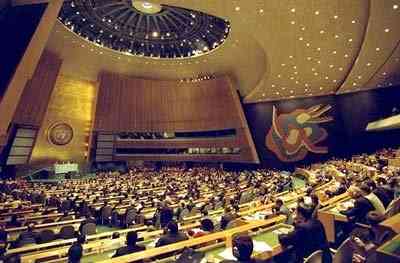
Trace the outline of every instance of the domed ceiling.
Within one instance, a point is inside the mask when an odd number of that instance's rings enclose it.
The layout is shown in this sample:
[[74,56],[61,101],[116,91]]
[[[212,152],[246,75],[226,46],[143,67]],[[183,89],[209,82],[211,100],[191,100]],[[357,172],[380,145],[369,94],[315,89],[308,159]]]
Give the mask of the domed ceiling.
[[65,0],[58,19],[72,31],[84,38],[98,45],[129,54],[140,56],[162,58],[181,58],[197,56],[207,53],[223,44],[228,35],[230,26],[226,20],[194,10],[133,0],[99,0],[95,1],[79,0]]
[[[95,81],[98,73],[103,70],[140,77],[163,79],[184,79],[204,75],[219,75],[226,74],[232,77],[246,103],[349,93],[400,85],[400,0],[206,0],[152,0],[154,9],[149,17],[161,15],[163,11],[159,11],[156,4],[161,4],[161,8],[177,6],[181,10],[197,10],[188,13],[198,12],[229,21],[229,31],[223,44],[211,52],[207,52],[201,56],[192,56],[176,59],[132,56],[96,45],[77,35],[60,23],[56,25],[49,40],[47,48],[60,55],[64,61],[61,70],[63,74]],[[87,1],[100,16],[108,12],[106,8],[95,9],[94,3],[99,6],[112,5],[120,6],[121,11],[112,14],[114,18],[126,23],[128,16],[123,11],[146,13],[131,5],[137,1],[98,0]],[[84,24],[90,28],[90,21]],[[173,16],[181,17],[173,12]],[[90,19],[96,19],[94,14]]]

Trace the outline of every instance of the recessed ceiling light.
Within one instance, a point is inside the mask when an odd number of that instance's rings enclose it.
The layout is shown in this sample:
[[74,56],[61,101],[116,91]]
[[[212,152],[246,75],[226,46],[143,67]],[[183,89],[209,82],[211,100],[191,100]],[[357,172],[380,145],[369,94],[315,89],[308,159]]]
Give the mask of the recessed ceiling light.
[[347,54],[345,54],[344,57],[346,58],[350,55]]
[[307,57],[307,60],[311,60],[312,58],[311,57]]
[[339,35],[335,35],[335,38],[339,38]]
[[389,27],[388,29],[387,27],[384,31],[387,33],[390,31]]
[[331,64],[331,65],[328,66],[331,68],[333,68],[335,66]]
[[324,34],[325,32],[326,31],[322,30],[321,29],[320,34]]
[[384,75],[384,76],[388,74],[385,72],[383,72],[382,75]]
[[320,49],[318,46],[317,51],[321,51],[321,47]]
[[310,69],[314,72],[315,70],[315,68]]
[[350,42],[352,42],[354,40],[351,38],[347,40]]
[[290,77],[291,80],[294,80],[294,77]]
[[354,24],[357,22],[354,20],[352,20],[351,23]]
[[337,54],[337,51],[333,51],[332,54]]
[[293,94],[295,92],[292,90],[290,90],[290,93]]
[[353,86],[356,86],[358,84],[355,82],[354,81]]
[[330,78],[327,76],[324,78],[327,80]]
[[263,13],[264,11],[265,10],[261,9],[260,8],[259,13]]
[[298,66],[293,66],[293,69],[296,69],[297,67]]
[[304,26],[302,26],[301,29],[303,31],[305,31],[306,27]]
[[277,95],[281,94],[277,91],[276,94]]
[[313,74],[316,76],[319,74],[316,72]]
[[240,11],[240,7],[238,6],[236,6],[235,9],[235,11]]
[[275,84],[273,84],[270,86],[274,88],[275,86]]
[[370,66],[371,66],[371,63],[368,63],[365,65]]
[[310,43],[306,43],[306,46],[309,47],[310,45]]
[[339,67],[339,71],[343,71],[343,68],[341,67]]
[[286,64],[284,63],[282,63],[281,66],[286,66]]
[[291,21],[291,24],[294,25],[295,23],[295,21]]
[[322,86],[318,89],[323,90],[323,87]]
[[288,57],[291,59],[293,59],[293,56],[291,55]]
[[338,19],[338,16],[336,15],[334,15],[334,19]]
[[331,81],[335,83],[338,81],[335,79],[333,80]]
[[378,47],[377,46],[376,51],[380,51],[380,48]]
[[321,13],[318,11],[319,10],[315,11],[315,15],[319,15]]
[[281,78],[281,75],[279,74],[276,76],[279,78]]
[[296,12],[296,10],[297,9],[293,8],[291,10],[292,13]]
[[396,10],[400,7],[396,4],[394,6],[393,4],[393,9]]
[[303,39],[303,37],[299,37],[299,40],[302,41]]
[[359,74],[358,79],[362,79],[362,76],[360,75]]

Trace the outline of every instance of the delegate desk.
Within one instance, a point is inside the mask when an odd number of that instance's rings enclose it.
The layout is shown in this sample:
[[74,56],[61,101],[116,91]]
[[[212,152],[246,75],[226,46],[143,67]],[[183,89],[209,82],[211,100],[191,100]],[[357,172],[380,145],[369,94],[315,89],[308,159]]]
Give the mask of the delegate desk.
[[[184,241],[171,244],[166,246],[154,248],[143,251],[111,259],[100,261],[102,263],[119,263],[132,262],[144,259],[150,259],[161,255],[180,251],[186,247],[194,247],[209,244],[214,242],[218,242],[218,240],[224,240],[223,244],[227,247],[231,247],[232,237],[233,236],[240,233],[247,233],[250,231],[256,231],[265,228],[267,228],[277,222],[284,220],[284,216],[279,216],[275,218],[267,220],[259,220],[247,223],[244,225],[227,230],[214,233],[205,236],[194,238]],[[274,240],[273,236],[268,242],[271,242],[272,251],[265,251],[269,253],[265,255],[266,258],[271,257],[281,252],[281,246],[274,244]],[[208,251],[212,256],[216,245],[211,245],[211,249]],[[201,249],[207,251],[207,246]],[[277,230],[275,228],[271,231]],[[269,234],[267,237],[271,237]]]
[[[286,234],[292,231],[293,227],[289,225],[283,224],[279,224],[271,227],[254,232],[249,234],[252,236],[253,242],[258,243],[263,243],[267,245],[264,250],[258,250],[256,245],[253,253],[253,257],[257,259],[264,260],[268,260],[282,252],[282,248],[279,243],[278,236],[283,233]],[[225,259],[230,259],[225,257],[231,254],[231,248],[227,246],[226,242],[220,242],[214,246],[210,247],[201,248],[198,250],[206,252],[206,256],[207,262],[219,262]]]
[[400,262],[400,234],[399,234],[393,238],[379,247],[377,250],[377,262],[393,263],[397,263]]
[[[35,225],[34,230],[39,232],[42,230],[46,229],[53,230],[54,233],[57,234],[59,233],[61,228],[68,225],[72,225],[76,231],[78,230],[81,223],[85,219],[75,219],[73,220],[69,220],[51,223]],[[10,228],[5,230],[8,232],[9,237],[8,238],[9,241],[15,241],[18,237],[20,233],[24,232],[28,228],[26,226],[22,226],[24,227]]]
[[318,219],[320,220],[324,227],[328,241],[334,243],[337,241],[337,222],[348,222],[348,217],[340,213],[338,207],[342,206],[347,205],[347,202],[351,202],[350,197],[346,196],[339,196],[330,202],[326,202],[328,206],[318,211]]

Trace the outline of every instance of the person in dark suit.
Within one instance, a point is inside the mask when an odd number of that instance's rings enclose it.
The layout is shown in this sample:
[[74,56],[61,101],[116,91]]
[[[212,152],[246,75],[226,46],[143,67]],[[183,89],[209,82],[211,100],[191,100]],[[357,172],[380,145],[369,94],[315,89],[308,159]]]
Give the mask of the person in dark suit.
[[86,241],[86,237],[82,235],[81,235],[77,238],[77,242],[75,243],[69,248],[68,253],[68,263],[80,263],[81,259],[83,255],[83,245]]
[[129,232],[126,237],[126,242],[127,246],[119,248],[114,255],[113,258],[141,251],[145,251],[145,247],[136,244],[138,237],[136,230],[131,232]]
[[220,224],[220,228],[224,231],[229,223],[230,222],[236,218],[235,214],[232,211],[231,207],[230,206],[226,206],[228,207],[225,207],[223,216],[221,217]]
[[352,221],[362,223],[367,223],[366,217],[369,212],[375,210],[373,205],[367,198],[363,197],[361,189],[357,187],[353,186],[349,188],[349,193],[352,198],[355,199],[354,206],[354,207],[349,209],[345,211],[340,211],[341,213],[345,215]]
[[0,241],[6,243],[7,243],[8,237],[8,232],[6,231],[5,230],[3,226],[4,225],[0,225]]
[[236,262],[243,263],[255,263],[262,262],[251,257],[253,250],[253,243],[252,238],[246,235],[240,235],[235,237],[232,241],[232,252],[233,256],[238,260],[223,260],[222,263],[232,263]]
[[329,249],[329,244],[327,240],[324,228],[321,222],[317,219],[312,218],[312,209],[299,206],[297,209],[297,214],[294,231],[288,234],[279,235],[279,240],[281,244],[285,247],[290,246],[294,246],[294,262],[303,262],[303,259],[309,256],[314,252],[318,250],[323,250],[323,263],[332,263],[332,258]]
[[36,243],[36,239],[38,238],[38,233],[34,231],[35,224],[31,223],[30,223],[27,228],[27,231],[22,232],[18,237],[17,239],[17,243],[19,244],[32,243]]
[[6,223],[6,228],[10,228],[21,227],[22,225],[20,221],[18,220],[18,216],[15,214],[11,216],[11,220],[10,221]]
[[377,196],[384,206],[386,209],[388,206],[393,198],[390,197],[390,196],[384,188],[377,185],[373,180],[368,180],[366,183],[373,193]]
[[177,223],[173,221],[170,221],[167,225],[167,233],[164,235],[160,237],[156,244],[156,247],[159,247],[174,243],[181,241],[187,240],[189,238],[184,233],[179,231]]
[[160,222],[161,228],[164,228],[169,222],[173,220],[174,213],[172,209],[165,204],[163,204],[160,211]]

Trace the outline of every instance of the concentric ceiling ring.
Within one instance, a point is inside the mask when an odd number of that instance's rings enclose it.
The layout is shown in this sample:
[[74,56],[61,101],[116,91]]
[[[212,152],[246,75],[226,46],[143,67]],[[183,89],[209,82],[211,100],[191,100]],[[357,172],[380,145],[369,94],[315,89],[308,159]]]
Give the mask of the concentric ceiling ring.
[[145,1],[123,0],[65,0],[58,19],[68,28],[82,37],[99,45],[128,54],[156,58],[180,58],[197,56],[205,54],[218,47],[226,40],[230,30],[230,23],[223,19],[197,11],[172,6],[153,4]]

